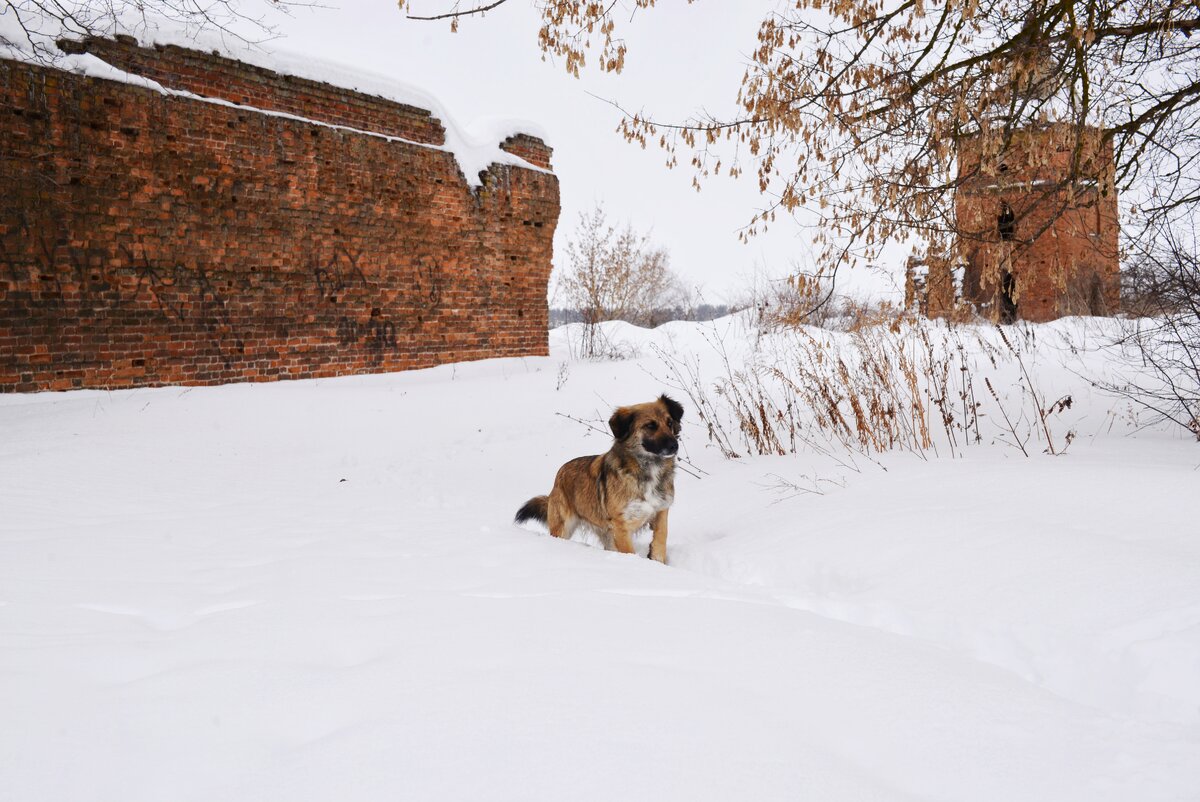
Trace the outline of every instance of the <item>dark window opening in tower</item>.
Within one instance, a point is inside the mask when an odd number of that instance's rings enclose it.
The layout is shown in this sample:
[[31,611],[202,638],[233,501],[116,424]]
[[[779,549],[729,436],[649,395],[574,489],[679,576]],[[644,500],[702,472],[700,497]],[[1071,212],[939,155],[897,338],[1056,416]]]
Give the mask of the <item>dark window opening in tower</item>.
[[1091,276],[1088,297],[1088,310],[1090,315],[1097,316],[1104,316],[1108,314],[1107,302],[1104,296],[1104,291],[1103,282],[1098,272],[1092,271]]
[[1010,206],[1006,203],[1002,203],[1001,208],[1001,212],[998,218],[998,228],[1000,239],[1004,241],[1010,241],[1015,239],[1015,216]]
[[1009,270],[1004,270],[1001,275],[1000,290],[998,301],[999,323],[1009,324],[1014,323],[1018,316],[1018,307],[1015,299],[1016,291],[1016,278]]

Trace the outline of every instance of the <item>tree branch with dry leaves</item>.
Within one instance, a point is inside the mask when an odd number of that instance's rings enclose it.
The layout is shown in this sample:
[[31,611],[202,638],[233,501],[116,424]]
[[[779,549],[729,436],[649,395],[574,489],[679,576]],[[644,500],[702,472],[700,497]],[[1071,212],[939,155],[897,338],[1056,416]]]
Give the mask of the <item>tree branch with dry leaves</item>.
[[[755,175],[764,201],[742,233],[750,238],[782,215],[813,209],[822,224],[815,228],[820,264],[827,269],[876,258],[886,243],[915,236],[948,253],[968,232],[959,231],[953,201],[956,188],[971,177],[958,172],[957,144],[970,139],[982,154],[1002,154],[1022,131],[1036,127],[1057,132],[1045,148],[1071,152],[1070,170],[1042,193],[1066,210],[1089,200],[1081,187],[1119,193],[1127,201],[1124,231],[1133,240],[1165,217],[1194,207],[1200,197],[1200,35],[1200,5],[1186,0],[798,0],[762,19],[733,114],[666,121],[627,111],[618,130],[629,141],[662,147],[669,165],[690,162],[697,187],[712,175]],[[620,72],[628,52],[620,30],[656,0],[633,0],[620,6],[587,0],[531,0],[542,18],[537,45],[577,76],[591,53],[601,71]],[[448,13],[457,20],[503,4],[502,0],[482,8],[452,4]],[[1112,148],[1115,169],[1088,155]],[[996,171],[996,159],[982,158],[973,170]]]

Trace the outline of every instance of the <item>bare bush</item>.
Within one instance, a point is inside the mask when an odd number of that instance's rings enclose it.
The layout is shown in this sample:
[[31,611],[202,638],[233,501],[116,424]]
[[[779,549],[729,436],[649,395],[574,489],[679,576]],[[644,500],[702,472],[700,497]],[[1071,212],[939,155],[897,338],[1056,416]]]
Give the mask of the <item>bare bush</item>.
[[[1029,454],[1029,443],[1039,441],[1047,454],[1062,454],[1074,439],[1074,433],[1056,434],[1051,424],[1072,405],[1069,395],[1052,402],[1036,386],[1025,357],[1033,336],[1028,330],[998,330],[995,340],[974,329],[946,327],[921,319],[896,318],[886,325],[862,325],[845,335],[804,327],[783,332],[737,368],[719,341],[709,341],[721,356],[723,371],[710,383],[702,380],[698,358],[684,359],[659,351],[679,388],[687,393],[711,440],[727,458],[745,454],[780,455],[806,450],[831,456],[869,457],[893,450],[962,456],[966,447],[990,439]],[[1016,398],[996,392],[996,385],[1016,388]],[[1025,343],[1015,338],[1016,331],[1025,331]]]
[[893,329],[906,321],[911,322],[915,319],[909,312],[887,300],[879,301],[865,301],[847,297],[840,299],[829,315],[825,328],[852,333],[874,327],[885,327]]
[[803,325],[826,326],[834,310],[833,304],[834,288],[833,281],[818,271],[804,271],[797,265],[793,265],[787,278],[772,279],[759,272],[750,279],[750,286],[736,306],[751,310],[753,326],[761,333]]
[[558,280],[557,290],[567,305],[578,310],[585,327],[582,355],[591,358],[604,355],[605,351],[598,327],[600,322],[618,320],[649,327],[662,323],[668,310],[691,304],[693,298],[670,267],[667,251],[651,244],[647,235],[637,233],[629,223],[620,227],[609,222],[603,208],[597,205],[590,214],[581,214],[578,227],[566,246],[567,267]]
[[1185,233],[1177,227],[1163,225],[1145,247],[1135,253],[1126,272],[1123,290],[1123,303],[1134,318],[1129,320],[1115,345],[1124,352],[1128,369],[1119,380],[1099,382],[1101,387],[1126,397],[1154,413],[1158,420],[1169,421],[1183,427],[1200,439],[1200,260],[1197,256],[1197,238],[1195,230]]

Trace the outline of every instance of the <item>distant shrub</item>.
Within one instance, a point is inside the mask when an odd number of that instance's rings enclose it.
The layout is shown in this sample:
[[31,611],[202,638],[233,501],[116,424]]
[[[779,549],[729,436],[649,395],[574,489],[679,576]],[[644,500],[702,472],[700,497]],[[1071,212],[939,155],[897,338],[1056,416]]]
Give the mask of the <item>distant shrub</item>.
[[581,214],[579,224],[566,246],[566,267],[558,278],[557,291],[570,309],[576,310],[586,327],[580,350],[582,356],[592,358],[605,355],[605,347],[597,327],[600,322],[618,320],[649,327],[657,325],[676,310],[695,307],[694,300],[680,279],[670,268],[667,251],[651,244],[647,235],[637,233],[629,223],[619,226],[610,223],[602,207],[598,205],[588,214]]
[[1103,388],[1126,397],[1148,410],[1158,419],[1172,422],[1186,429],[1200,440],[1200,259],[1197,255],[1197,232],[1164,225],[1134,253],[1123,277],[1122,302],[1130,317],[1115,345],[1126,358],[1126,370],[1117,380],[1099,382]]
[[[679,306],[654,310],[653,318],[655,326],[672,321],[692,321],[701,322],[713,320],[729,315],[734,309],[730,305],[701,303],[693,307]],[[549,324],[551,328],[574,323],[584,323],[585,315],[577,309],[553,307],[549,311]]]

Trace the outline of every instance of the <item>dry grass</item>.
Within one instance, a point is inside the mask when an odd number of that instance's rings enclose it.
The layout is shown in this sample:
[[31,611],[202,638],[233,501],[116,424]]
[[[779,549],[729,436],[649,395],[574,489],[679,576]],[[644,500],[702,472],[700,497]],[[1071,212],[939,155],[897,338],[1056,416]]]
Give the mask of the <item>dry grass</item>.
[[[1002,442],[1029,456],[1030,442],[1037,441],[1048,454],[1061,454],[1075,434],[1055,435],[1052,425],[1071,404],[1069,395],[1050,403],[1038,389],[1026,362],[1034,343],[1032,330],[945,326],[887,309],[854,317],[845,334],[800,327],[777,333],[742,365],[735,365],[718,341],[709,342],[720,353],[722,369],[713,381],[702,380],[699,358],[688,360],[660,351],[681,391],[687,393],[710,438],[726,456],[785,454],[806,450],[827,454],[876,455],[895,450],[959,457],[968,447],[986,442]],[[1002,395],[995,386],[1011,389]]]

